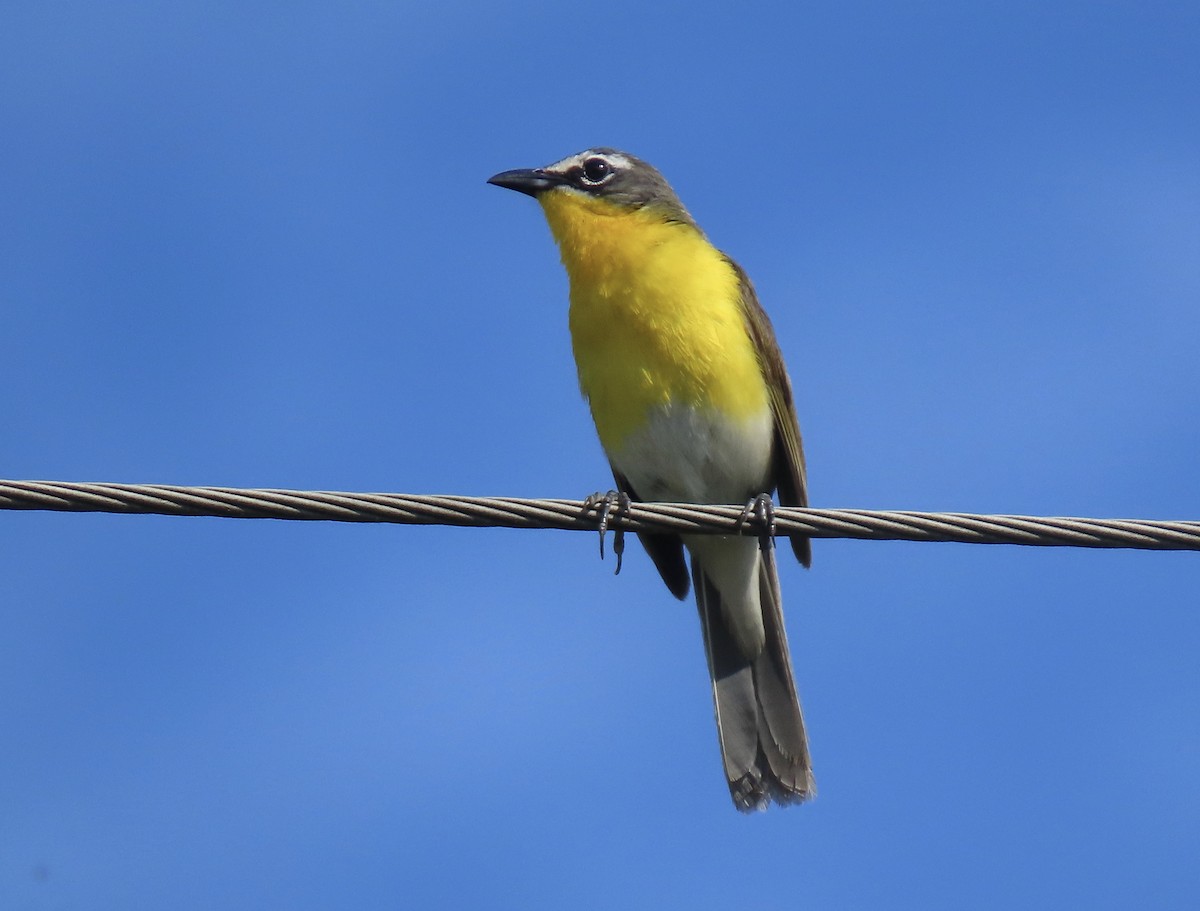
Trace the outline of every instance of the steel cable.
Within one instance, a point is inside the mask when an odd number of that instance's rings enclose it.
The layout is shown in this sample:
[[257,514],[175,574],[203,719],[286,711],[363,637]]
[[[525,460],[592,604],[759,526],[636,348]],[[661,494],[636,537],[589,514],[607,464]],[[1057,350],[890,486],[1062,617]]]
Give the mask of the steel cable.
[[[295,520],[579,530],[597,530],[599,508],[580,500],[390,494],[134,484],[0,480],[0,509]],[[1200,521],[1167,521],[847,509],[777,508],[774,514],[776,535],[804,534],[815,538],[836,538],[1168,550],[1200,550]],[[747,520],[744,507],[662,503],[634,503],[627,512],[614,509],[607,525],[613,530],[699,534],[762,534],[758,520]]]

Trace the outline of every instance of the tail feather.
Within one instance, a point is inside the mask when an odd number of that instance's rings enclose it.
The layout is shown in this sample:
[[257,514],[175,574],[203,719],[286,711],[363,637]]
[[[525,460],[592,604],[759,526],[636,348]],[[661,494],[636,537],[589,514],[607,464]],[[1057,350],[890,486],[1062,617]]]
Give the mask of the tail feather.
[[816,795],[804,724],[794,682],[782,613],[780,593],[773,552],[766,551],[759,558],[759,592],[765,640],[756,654],[748,655],[727,624],[721,602],[722,594],[705,573],[702,562],[692,555],[692,575],[712,681],[715,713],[727,780],[735,806],[744,811],[765,808],[772,800],[781,804],[799,802]]

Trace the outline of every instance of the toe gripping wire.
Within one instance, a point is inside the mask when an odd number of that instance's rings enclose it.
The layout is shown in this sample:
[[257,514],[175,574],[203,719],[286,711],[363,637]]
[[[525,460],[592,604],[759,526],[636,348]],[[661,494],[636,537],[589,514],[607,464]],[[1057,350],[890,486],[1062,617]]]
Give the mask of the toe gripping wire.
[[[583,512],[598,510],[597,524],[599,535],[599,549],[601,560],[605,558],[605,538],[611,518],[628,515],[631,509],[631,498],[622,491],[610,490],[602,495],[599,491],[588,496],[583,503]],[[612,551],[616,559],[615,576],[620,574],[625,546],[623,527],[616,527],[614,531]]]

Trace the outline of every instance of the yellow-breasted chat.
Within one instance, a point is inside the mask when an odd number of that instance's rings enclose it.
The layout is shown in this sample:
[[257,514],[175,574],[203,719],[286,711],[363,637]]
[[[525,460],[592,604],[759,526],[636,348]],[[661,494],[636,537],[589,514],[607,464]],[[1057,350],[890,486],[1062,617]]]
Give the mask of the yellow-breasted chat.
[[[633,500],[730,504],[751,502],[777,490],[782,505],[807,506],[805,465],[790,381],[770,323],[744,270],[710,243],[661,174],[645,161],[615,149],[594,147],[542,168],[504,171],[488,182],[533,196],[541,205],[570,280],[569,324],[579,380],[619,491]],[[689,590],[687,551],[708,660],[725,773],[735,805],[742,811],[804,800],[815,793],[807,739],[792,670],[773,549],[745,536],[643,534],[638,535],[670,591],[682,600]],[[810,540],[800,536],[790,539],[797,558],[809,566]]]

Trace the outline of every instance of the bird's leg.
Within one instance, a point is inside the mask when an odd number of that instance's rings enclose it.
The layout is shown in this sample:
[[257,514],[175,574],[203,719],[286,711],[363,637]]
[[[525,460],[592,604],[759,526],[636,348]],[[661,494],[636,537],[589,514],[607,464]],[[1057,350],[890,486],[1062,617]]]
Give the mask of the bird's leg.
[[738,524],[739,528],[748,524],[752,518],[760,525],[759,546],[764,553],[774,546],[775,525],[774,503],[769,493],[762,493],[749,500],[739,517]]
[[[604,543],[609,521],[612,515],[628,514],[631,506],[631,498],[623,491],[610,490],[604,494],[597,492],[587,497],[584,503],[584,510],[599,509],[598,528],[600,539],[600,556],[604,558]],[[615,574],[619,574],[621,569],[624,549],[624,530],[618,527],[614,531],[613,552],[616,557],[616,565]]]

